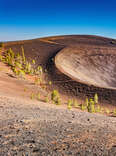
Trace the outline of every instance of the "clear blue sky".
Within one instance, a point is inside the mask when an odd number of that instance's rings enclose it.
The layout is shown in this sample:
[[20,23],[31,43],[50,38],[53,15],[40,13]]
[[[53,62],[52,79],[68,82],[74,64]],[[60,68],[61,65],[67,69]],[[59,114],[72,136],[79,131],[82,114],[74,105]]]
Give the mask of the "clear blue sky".
[[88,34],[99,35],[109,37],[116,38],[116,0],[0,0],[0,40],[13,40],[28,39],[41,37],[46,36],[60,35],[69,34]]

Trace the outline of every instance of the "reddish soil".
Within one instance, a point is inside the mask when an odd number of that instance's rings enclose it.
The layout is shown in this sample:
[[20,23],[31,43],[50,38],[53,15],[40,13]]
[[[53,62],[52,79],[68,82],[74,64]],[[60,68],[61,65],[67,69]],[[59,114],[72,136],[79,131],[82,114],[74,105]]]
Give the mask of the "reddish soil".
[[[45,77],[47,81],[48,80],[52,81],[52,85],[50,89],[57,88],[63,95],[67,96],[67,95],[72,97],[73,96],[77,98],[82,98],[82,99],[87,96],[92,97],[93,97],[96,92],[98,93],[100,102],[102,103],[106,103],[115,104],[116,91],[111,89],[114,88],[115,90],[115,82],[116,78],[115,73],[115,64],[116,44],[112,43],[113,39],[95,36],[79,35],[75,35],[71,36],[66,36],[52,37],[23,41],[10,42],[6,43],[6,49],[11,47],[15,52],[17,52],[21,51],[21,46],[23,46],[25,50],[25,54],[29,60],[35,59],[36,61],[36,66],[41,64],[43,68],[48,70]],[[99,56],[94,57],[87,61],[86,68],[83,67],[80,73],[84,73],[84,69],[85,70],[85,80],[84,84],[82,79],[77,82],[73,80],[65,72],[65,76],[63,73],[59,72],[54,63],[54,59],[57,53],[58,55],[60,51],[65,51],[70,54],[70,56],[74,53],[74,51],[82,55],[84,51],[85,57],[86,59],[91,57],[86,57],[86,55],[90,55],[99,53]],[[93,83],[88,83],[86,82],[86,78],[90,79],[91,74]],[[98,72],[95,73],[93,69],[98,69],[99,62],[100,64]],[[101,58],[101,62],[100,59],[100,55],[105,55]],[[70,57],[69,56],[69,62],[73,62],[72,60],[70,61],[71,57]],[[82,60],[81,58],[80,64],[82,64]],[[107,62],[111,62],[108,65]],[[90,71],[90,74],[86,73]],[[95,68],[95,64],[96,64],[97,67]],[[91,67],[93,68],[91,72]],[[106,74],[101,74],[104,73]],[[98,86],[100,87],[95,87]]]
[[[52,86],[48,85],[46,89],[42,89],[43,86],[38,85],[34,85],[34,81],[35,77],[26,76],[26,80],[15,77],[9,67],[2,63],[0,63],[0,156],[16,156],[14,155],[22,156],[26,155],[27,156],[66,156],[96,156],[102,155],[109,156],[116,156],[116,118],[107,116],[102,114],[93,114],[73,108],[72,110],[68,110],[65,103],[68,98],[77,98],[79,103],[83,102],[86,96],[92,97],[97,92],[99,96],[99,104],[110,109],[115,109],[115,101],[116,93],[115,89],[102,88],[88,85],[81,82],[78,82],[72,79],[66,73],[64,74],[57,69],[54,63],[55,56],[65,49],[70,49],[70,53],[73,53],[74,49],[78,51],[79,47],[86,49],[86,53],[92,52],[99,47],[100,52],[107,53],[111,52],[115,53],[116,45],[112,43],[112,39],[94,36],[75,36],[64,36],[44,38],[25,41],[18,41],[5,43],[5,49],[12,48],[15,53],[21,51],[21,46],[23,46],[25,50],[25,54],[28,60],[36,59],[36,65],[34,66],[40,65],[48,71],[44,75],[44,83],[48,84],[48,81],[52,80]],[[61,95],[63,104],[58,107],[50,102],[45,104],[45,97],[49,92],[55,88],[59,90]],[[30,96],[32,92],[36,93],[40,92],[41,98],[39,101],[35,98],[31,101]],[[101,50],[105,48],[105,52]],[[112,60],[116,57],[112,57]]]

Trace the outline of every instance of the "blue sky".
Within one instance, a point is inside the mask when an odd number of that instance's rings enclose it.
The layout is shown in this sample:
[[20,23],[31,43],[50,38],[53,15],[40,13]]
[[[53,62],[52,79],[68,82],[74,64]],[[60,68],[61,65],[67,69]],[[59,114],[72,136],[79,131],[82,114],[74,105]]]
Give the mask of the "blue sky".
[[49,36],[69,34],[90,34],[104,36],[114,38],[116,38],[116,0],[0,0],[0,41],[15,40],[28,39]]

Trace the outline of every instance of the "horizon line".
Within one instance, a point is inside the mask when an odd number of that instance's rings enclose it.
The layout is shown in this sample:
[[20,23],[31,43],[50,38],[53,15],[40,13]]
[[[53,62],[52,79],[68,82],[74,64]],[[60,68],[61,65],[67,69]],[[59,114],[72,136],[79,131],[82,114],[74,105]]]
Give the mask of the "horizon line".
[[94,35],[90,34],[63,34],[61,35],[44,35],[39,37],[38,35],[38,37],[34,37],[25,39],[21,39],[11,40],[2,40],[4,41],[0,40],[0,42],[5,42],[3,43],[8,42],[13,42],[18,41],[16,42],[20,41],[23,41],[32,40],[44,38],[53,37],[67,36],[93,36],[107,38],[116,40],[116,38],[108,36],[102,35],[98,35],[92,34]]

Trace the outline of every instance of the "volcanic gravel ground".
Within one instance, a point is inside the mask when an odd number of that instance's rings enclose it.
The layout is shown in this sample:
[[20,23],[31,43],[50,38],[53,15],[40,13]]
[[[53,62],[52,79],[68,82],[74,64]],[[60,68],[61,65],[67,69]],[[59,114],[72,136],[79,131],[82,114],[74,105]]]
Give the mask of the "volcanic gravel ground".
[[12,155],[10,156],[18,155],[39,156],[37,155],[44,156],[62,156],[71,155],[76,156],[80,155],[85,156],[98,156],[102,155],[107,156],[116,156],[116,118],[103,116],[98,114],[91,114],[86,112],[82,112],[74,109],[72,110],[68,110],[61,106],[59,107],[51,104],[47,104],[40,102],[28,100],[29,101],[14,98],[6,97],[0,97],[0,115],[1,113],[0,120],[0,156],[7,156]]

